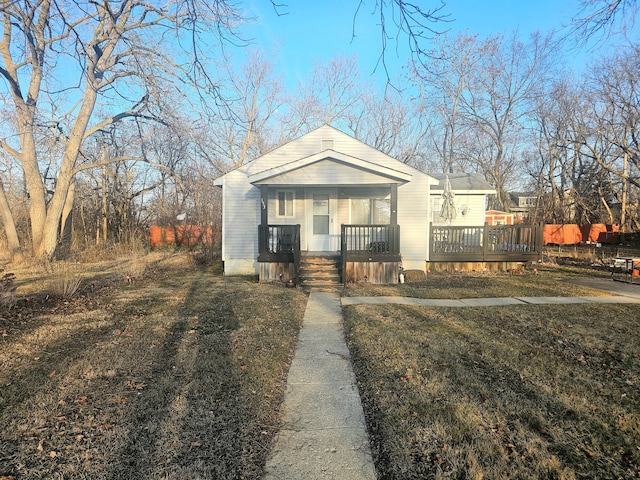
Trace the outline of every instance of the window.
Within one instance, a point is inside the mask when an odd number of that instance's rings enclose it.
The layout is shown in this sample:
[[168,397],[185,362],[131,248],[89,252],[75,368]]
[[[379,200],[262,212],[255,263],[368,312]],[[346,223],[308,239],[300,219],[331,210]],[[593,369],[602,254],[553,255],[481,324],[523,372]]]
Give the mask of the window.
[[294,191],[277,191],[276,195],[277,205],[277,217],[294,217]]
[[372,200],[373,207],[372,212],[372,223],[375,224],[384,224],[382,225],[390,224],[390,209],[391,211],[390,199],[381,199],[377,198]]
[[370,224],[370,199],[356,198],[351,198],[351,224],[359,225]]
[[321,145],[321,150],[323,151],[329,149],[333,149],[334,147],[334,141],[332,140],[322,140]]
[[351,223],[356,225],[361,224],[381,224],[385,225],[390,224],[390,213],[391,207],[389,198],[351,198]]

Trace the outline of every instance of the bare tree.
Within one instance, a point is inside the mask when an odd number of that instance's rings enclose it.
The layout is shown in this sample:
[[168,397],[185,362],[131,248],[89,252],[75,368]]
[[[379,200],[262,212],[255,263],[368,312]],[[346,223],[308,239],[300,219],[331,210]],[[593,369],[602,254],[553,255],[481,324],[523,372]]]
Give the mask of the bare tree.
[[425,123],[428,119],[423,115],[416,114],[415,107],[408,96],[397,90],[388,89],[383,96],[378,96],[371,87],[367,87],[363,85],[361,89],[362,93],[362,107],[350,110],[346,115],[348,123],[347,129],[354,137],[399,160],[423,171],[425,167],[425,156],[421,148],[424,144],[429,131]]
[[445,35],[435,40],[435,45],[430,51],[430,56],[439,59],[412,69],[412,79],[419,91],[420,108],[433,119],[430,125],[430,148],[437,153],[438,162],[432,166],[437,171],[452,173],[456,169],[464,168],[462,162],[465,156],[459,150],[468,131],[469,123],[465,122],[464,113],[462,109],[465,98],[469,99],[469,89],[472,76],[485,53],[484,46],[477,36],[464,33],[452,38]]
[[274,64],[267,53],[257,50],[250,50],[240,68],[235,68],[228,58],[220,66],[219,71],[224,72],[224,76],[220,78],[220,83],[225,92],[227,100],[218,110],[203,118],[195,133],[198,137],[198,153],[206,158],[215,169],[218,175],[269,151],[282,141],[282,132],[278,130],[277,117],[286,100],[284,96],[281,76],[276,76]]
[[593,66],[592,73],[585,86],[585,97],[589,103],[588,114],[581,118],[581,129],[576,141],[590,158],[601,168],[613,175],[620,184],[612,193],[621,206],[620,222],[625,230],[631,227],[626,220],[637,222],[638,212],[636,207],[634,212],[629,211],[632,195],[637,200],[640,187],[640,83],[637,77],[637,72],[640,67],[640,47],[635,44],[607,58],[603,59]]
[[636,0],[581,0],[578,13],[571,20],[569,35],[573,36],[579,44],[583,45],[591,39],[598,38],[602,41],[619,34],[624,36],[628,33],[632,32],[635,25],[639,7]]
[[[380,53],[376,67],[381,66],[387,74],[387,78],[389,81],[387,59],[390,52],[398,51],[400,42],[405,42],[411,56],[412,64],[425,66],[434,58],[429,48],[431,42],[445,31],[439,27],[453,20],[446,11],[446,3],[442,0],[434,0],[432,7],[421,6],[416,2],[406,2],[402,0],[380,0],[373,3],[371,14],[377,17],[376,23],[380,29]],[[357,37],[357,21],[366,6],[364,0],[359,0],[353,23],[353,36]]]
[[[0,49],[1,56],[0,73],[7,87],[16,122],[13,132],[0,140],[0,147],[15,158],[21,166],[28,189],[33,253],[42,258],[50,258],[55,252],[62,213],[75,175],[79,172],[100,165],[80,161],[82,149],[87,139],[108,127],[127,120],[141,122],[162,120],[162,98],[166,89],[176,90],[176,84],[201,86],[200,93],[215,93],[215,86],[207,75],[203,63],[206,52],[203,33],[217,32],[218,38],[233,34],[233,28],[242,20],[235,8],[223,0],[211,2],[187,1],[149,2],[138,0],[83,2],[44,0],[34,3],[28,1],[0,0],[3,34]],[[44,130],[59,143],[63,152],[56,160],[55,190],[49,195],[41,167],[42,151],[38,150],[37,137]],[[103,115],[97,118],[97,106],[102,106]],[[110,162],[123,160],[111,157]],[[137,155],[126,157],[144,159]]]
[[296,95],[295,100],[290,103],[288,118],[284,121],[293,138],[325,124],[333,123],[339,126],[348,113],[362,107],[362,97],[359,68],[355,57],[344,57],[340,56],[334,58],[324,65],[315,65],[310,77],[302,82]]
[[531,151],[526,153],[527,172],[533,180],[539,199],[539,220],[548,223],[565,223],[573,221],[574,209],[572,204],[576,192],[572,180],[577,160],[578,152],[573,146],[572,138],[576,128],[576,119],[585,116],[583,96],[579,91],[574,80],[567,75],[558,80],[554,80],[543,86],[541,93],[535,99],[530,117],[533,122],[532,128],[536,137]]

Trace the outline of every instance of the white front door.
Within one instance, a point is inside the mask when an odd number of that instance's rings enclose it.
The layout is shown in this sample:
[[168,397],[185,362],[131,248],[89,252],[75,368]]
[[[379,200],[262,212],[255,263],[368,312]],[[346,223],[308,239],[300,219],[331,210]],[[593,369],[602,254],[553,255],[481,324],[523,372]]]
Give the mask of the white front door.
[[313,189],[309,195],[309,207],[307,217],[309,241],[308,246],[308,251],[335,251],[337,246],[333,245],[334,241],[334,209],[335,197],[333,189],[327,189],[319,190]]

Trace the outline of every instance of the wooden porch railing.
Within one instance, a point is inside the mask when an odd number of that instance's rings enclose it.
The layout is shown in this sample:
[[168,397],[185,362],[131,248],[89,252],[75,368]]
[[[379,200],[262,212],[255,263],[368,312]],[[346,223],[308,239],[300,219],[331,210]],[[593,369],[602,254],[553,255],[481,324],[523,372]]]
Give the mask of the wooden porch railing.
[[294,263],[294,280],[297,284],[299,279],[300,257],[300,225],[259,225],[259,239],[258,250],[259,248],[258,262],[283,262]]
[[486,224],[481,227],[443,226],[434,226],[430,224],[430,261],[449,261],[453,262],[470,261],[528,261],[540,259],[542,254],[543,240],[542,234],[543,230],[542,225],[530,225],[526,224],[491,226]]
[[400,261],[400,229],[399,225],[342,225],[341,230],[341,249],[344,260],[359,261]]

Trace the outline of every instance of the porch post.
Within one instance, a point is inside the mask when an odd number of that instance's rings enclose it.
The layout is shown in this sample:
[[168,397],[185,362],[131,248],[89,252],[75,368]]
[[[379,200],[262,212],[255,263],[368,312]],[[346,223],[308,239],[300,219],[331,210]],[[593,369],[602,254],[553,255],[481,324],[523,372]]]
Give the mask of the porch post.
[[268,186],[263,183],[260,187],[260,194],[261,198],[260,201],[261,221],[261,225],[268,226]]
[[392,183],[390,186],[391,207],[390,218],[390,225],[397,225],[397,204],[398,206],[397,197],[397,187],[398,187],[397,183]]

